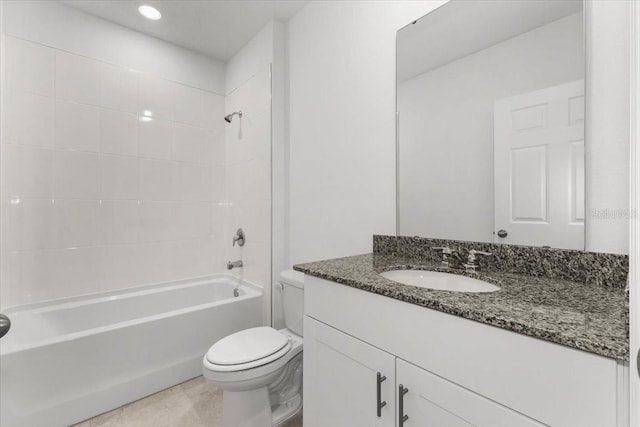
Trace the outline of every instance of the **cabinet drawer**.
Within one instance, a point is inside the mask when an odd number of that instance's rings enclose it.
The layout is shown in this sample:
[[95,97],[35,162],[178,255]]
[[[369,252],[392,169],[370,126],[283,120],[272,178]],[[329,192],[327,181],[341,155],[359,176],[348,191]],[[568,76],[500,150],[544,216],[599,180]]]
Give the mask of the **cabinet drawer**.
[[401,359],[396,359],[396,380],[409,390],[403,397],[404,401],[404,413],[408,418],[403,427],[422,426],[453,427],[541,427],[545,425],[450,382],[427,371],[419,368]]

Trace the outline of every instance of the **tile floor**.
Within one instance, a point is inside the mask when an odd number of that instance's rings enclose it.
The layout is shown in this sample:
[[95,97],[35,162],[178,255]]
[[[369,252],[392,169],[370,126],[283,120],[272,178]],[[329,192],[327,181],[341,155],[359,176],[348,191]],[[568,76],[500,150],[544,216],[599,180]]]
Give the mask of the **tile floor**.
[[[222,390],[212,385],[201,376],[184,383],[175,386],[75,425],[74,427],[222,427]],[[285,423],[282,427],[302,427],[302,413]]]

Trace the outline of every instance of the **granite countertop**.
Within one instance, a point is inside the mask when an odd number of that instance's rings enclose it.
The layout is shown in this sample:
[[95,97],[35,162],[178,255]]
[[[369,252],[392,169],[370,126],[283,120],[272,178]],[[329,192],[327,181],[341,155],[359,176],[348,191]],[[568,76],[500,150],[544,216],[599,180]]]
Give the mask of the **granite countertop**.
[[[396,255],[367,254],[310,263],[295,265],[294,269],[313,276],[476,321],[618,360],[628,360],[629,350],[629,337],[628,296],[625,289],[579,283],[561,279],[492,271],[470,275],[461,270],[444,269],[436,262]],[[467,293],[426,289],[402,284],[379,276],[380,272],[405,268],[439,271],[467,275],[493,283],[500,287],[500,291],[485,293]]]

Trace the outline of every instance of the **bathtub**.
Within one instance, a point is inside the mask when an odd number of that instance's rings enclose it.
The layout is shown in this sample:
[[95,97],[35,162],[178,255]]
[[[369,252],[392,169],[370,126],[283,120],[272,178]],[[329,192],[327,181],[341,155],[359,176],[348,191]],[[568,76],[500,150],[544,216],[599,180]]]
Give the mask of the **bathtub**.
[[[259,287],[225,275],[141,287],[133,289],[16,307],[6,311],[12,322],[12,328],[0,342],[0,425],[4,427],[68,426],[194,377],[200,375],[202,357],[214,342],[231,333],[262,324],[262,293]],[[238,283],[240,296],[234,297],[234,289]]]

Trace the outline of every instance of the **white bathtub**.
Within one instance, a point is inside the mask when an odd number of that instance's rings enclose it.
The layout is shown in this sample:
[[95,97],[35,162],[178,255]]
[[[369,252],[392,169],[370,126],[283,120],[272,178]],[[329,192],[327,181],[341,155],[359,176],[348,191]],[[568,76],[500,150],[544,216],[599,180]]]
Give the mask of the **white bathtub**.
[[229,276],[219,275],[199,279],[155,285],[128,290],[17,307],[6,311],[12,322],[12,328],[0,342],[0,426],[5,427],[23,426],[34,427],[43,426],[50,427],[70,425],[199,375],[202,357],[214,342],[231,333],[262,324],[262,293],[259,287],[243,282],[239,287],[240,295],[234,298],[233,291],[239,281]]

